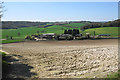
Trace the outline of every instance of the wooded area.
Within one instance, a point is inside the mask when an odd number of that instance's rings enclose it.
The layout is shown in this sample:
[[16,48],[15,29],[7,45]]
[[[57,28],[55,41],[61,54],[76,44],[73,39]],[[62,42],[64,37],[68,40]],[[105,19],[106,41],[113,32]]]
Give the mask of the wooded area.
[[86,25],[82,27],[81,26],[81,30],[90,29],[90,28],[94,28],[107,27],[120,27],[120,19],[118,19],[118,20],[106,22],[91,22],[91,23]]
[[16,29],[24,27],[31,27],[36,26],[42,28],[43,28],[45,24],[46,26],[48,22],[35,22],[21,21],[3,21],[2,24],[2,29]]
[[[2,29],[16,29],[24,27],[33,27],[34,26],[35,27],[44,28],[57,24],[57,25],[61,25],[62,24],[59,22],[35,22],[21,21],[3,21],[2,24]],[[95,22],[81,21],[77,22],[79,21],[74,22],[76,21],[72,22],[71,21],[67,23],[66,22],[62,23],[63,24],[79,23],[84,23],[85,25],[86,26],[82,26],[81,29],[82,30],[93,28],[108,27],[120,27],[120,19],[118,19],[118,20],[106,22]],[[68,26],[66,27],[71,27],[69,26]]]

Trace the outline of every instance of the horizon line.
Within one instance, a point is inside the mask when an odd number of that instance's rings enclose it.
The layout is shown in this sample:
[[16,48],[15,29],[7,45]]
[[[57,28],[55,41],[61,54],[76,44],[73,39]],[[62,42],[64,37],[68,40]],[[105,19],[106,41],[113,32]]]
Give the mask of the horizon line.
[[[104,22],[115,21],[113,20],[69,20],[57,21],[45,21],[33,20],[1,20],[5,22],[11,22],[9,21],[14,22],[80,22],[78,21],[82,22],[80,21],[85,21],[88,22],[86,21],[91,22]],[[114,19],[117,20],[119,19]]]

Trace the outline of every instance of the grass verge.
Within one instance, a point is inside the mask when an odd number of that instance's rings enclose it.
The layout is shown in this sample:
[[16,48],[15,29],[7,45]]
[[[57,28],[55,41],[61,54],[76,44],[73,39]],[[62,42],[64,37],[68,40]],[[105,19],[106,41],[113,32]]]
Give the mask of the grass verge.
[[108,78],[111,80],[116,80],[116,78],[120,79],[120,70],[117,71],[119,72],[110,73],[112,74],[107,75],[107,79]]
[[5,44],[6,43],[11,43],[24,41],[25,40],[2,40],[2,42],[0,42],[1,43]]
[[2,57],[2,72],[3,76],[8,70],[8,67],[10,63],[7,62],[5,58],[6,58],[6,53],[4,52],[0,52],[0,54]]

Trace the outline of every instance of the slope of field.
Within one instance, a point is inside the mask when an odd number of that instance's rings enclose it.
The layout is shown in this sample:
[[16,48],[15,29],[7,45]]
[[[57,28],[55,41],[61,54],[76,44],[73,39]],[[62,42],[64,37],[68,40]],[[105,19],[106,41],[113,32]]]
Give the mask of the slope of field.
[[[60,30],[59,26],[56,26],[56,30],[55,30],[54,26],[53,28],[51,27],[51,28],[37,28],[37,27],[20,28],[20,29],[4,29],[4,30],[2,30],[2,38],[4,39],[4,38],[6,38],[7,34],[8,36],[12,36],[13,38],[16,38],[16,39],[24,39],[25,36],[27,36],[27,35],[37,34],[37,31],[40,31],[40,33],[43,33],[44,32],[44,33],[49,33],[49,32],[52,32],[52,33],[62,33],[62,30]],[[20,36],[18,36],[18,33],[20,33]],[[57,31],[56,31],[57,30]]]
[[[78,23],[70,23],[72,24],[57,25],[50,26],[45,28],[31,27],[22,28],[16,29],[1,29],[0,31],[2,31],[2,39],[6,39],[7,39],[7,36],[10,37],[11,36],[14,38],[12,39],[19,40],[26,38],[25,37],[25,36],[34,34],[38,34],[37,31],[39,31],[39,34],[46,33],[53,33],[60,34],[64,33],[64,30],[67,29],[79,29],[81,33],[82,32],[84,36],[85,33],[89,33],[93,35],[93,34],[95,30],[96,35],[103,34],[110,34],[112,38],[113,37],[118,37],[119,36],[118,33],[118,29],[120,29],[119,27],[106,27],[98,28],[86,29],[85,31],[81,31],[80,28],[81,27],[86,24]],[[8,43],[10,42],[7,40],[5,41],[3,40],[3,42],[4,42],[8,41],[7,43]],[[18,34],[19,32],[20,34],[21,35]]]
[[[55,26],[52,26],[45,28],[29,27],[25,28],[13,29],[3,29],[2,32],[2,38],[5,39],[7,35],[10,36],[14,37],[12,38],[20,39],[24,39],[24,37],[28,35],[37,34],[37,30],[38,32],[39,30],[40,34],[45,33],[51,33],[62,34],[63,33],[65,29],[74,29],[74,27],[70,28],[72,27],[61,26],[57,25],[53,25]],[[77,25],[75,26],[79,25],[77,29],[80,29],[78,28],[84,24],[73,23],[75,24],[68,24],[72,26]],[[20,36],[18,36],[18,33],[20,33]]]
[[78,23],[73,23],[69,24],[65,24],[64,26],[72,28],[79,28],[85,25],[86,24]]
[[[7,34],[9,36],[13,36],[13,38],[23,38],[27,35],[29,35],[37,33],[36,31],[40,31],[44,29],[43,28],[31,27],[29,27],[27,28],[14,29],[3,29],[2,32],[2,38],[6,38]],[[20,32],[20,36],[18,36],[18,32]]]
[[110,34],[112,36],[117,36],[115,37],[119,36],[118,33],[118,29],[119,31],[120,27],[105,27],[101,28],[97,28],[87,29],[83,32],[86,32],[92,34],[94,33],[94,30],[96,35],[103,34]]

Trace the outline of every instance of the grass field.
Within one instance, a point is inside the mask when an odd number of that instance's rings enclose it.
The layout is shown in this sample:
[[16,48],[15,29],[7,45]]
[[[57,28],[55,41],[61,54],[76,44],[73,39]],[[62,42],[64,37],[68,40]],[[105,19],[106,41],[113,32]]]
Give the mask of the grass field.
[[1,43],[9,43],[18,42],[25,41],[23,40],[2,40],[2,42],[0,42]]
[[[79,24],[77,23],[76,24],[74,23],[74,24],[71,24],[71,26],[73,26],[72,28],[66,27],[65,26],[54,25],[54,26],[51,26],[46,28],[28,27],[27,28],[20,28],[20,29],[4,29],[2,30],[2,38],[5,39],[8,34],[8,36],[13,36],[13,38],[15,38],[15,39],[24,39],[26,35],[27,36],[27,35],[37,34],[37,31],[40,31],[40,34],[44,32],[44,33],[56,33],[56,34],[62,34],[64,32],[65,29],[74,29],[74,26],[79,25],[79,27],[77,29],[80,29],[80,26],[83,26],[84,24],[80,24],[80,23]],[[20,36],[18,36],[18,32],[20,32]],[[69,24],[70,25],[70,24]]]
[[5,52],[1,52],[0,50],[0,56],[1,54],[3,58],[4,56],[5,58],[6,54]]
[[120,78],[120,70],[117,71],[119,72],[116,72],[112,73],[106,76],[109,78],[111,79],[109,80],[117,80],[112,78]]
[[84,32],[88,33],[93,34],[95,30],[95,34],[97,35],[102,34],[109,34],[113,37],[118,37],[119,36],[118,31],[120,28],[120,27],[105,27],[101,28],[98,28],[88,29],[84,31]]
[[86,24],[78,23],[73,23],[71,24],[66,24],[63,26],[68,26],[69,27],[70,26],[72,28],[79,28],[85,25]]
[[[0,55],[2,55],[2,64],[5,65],[10,64],[5,60],[3,59],[6,57],[6,53],[5,52],[1,52],[0,50]],[[4,67],[5,67],[5,66],[4,65]]]
[[[1,32],[2,30],[2,39],[7,39],[6,35],[7,36],[10,37],[10,36],[14,37],[12,38],[16,40],[2,40],[2,43],[9,43],[21,41],[21,39],[24,39],[25,37],[25,36],[34,34],[38,34],[37,31],[39,31],[39,34],[46,33],[53,33],[60,34],[64,33],[64,30],[67,29],[79,29],[81,33],[86,34],[84,33],[89,33],[93,35],[93,34],[95,30],[96,35],[103,34],[109,34],[113,37],[118,37],[118,29],[120,29],[120,26],[119,28],[117,27],[106,27],[100,28],[86,29],[85,31],[81,31],[80,28],[81,27],[85,25],[86,24],[78,23],[70,23],[72,24],[57,25],[52,26],[44,28],[32,27],[23,28],[15,29],[6,29],[0,30]],[[17,34],[20,33],[20,35]]]

